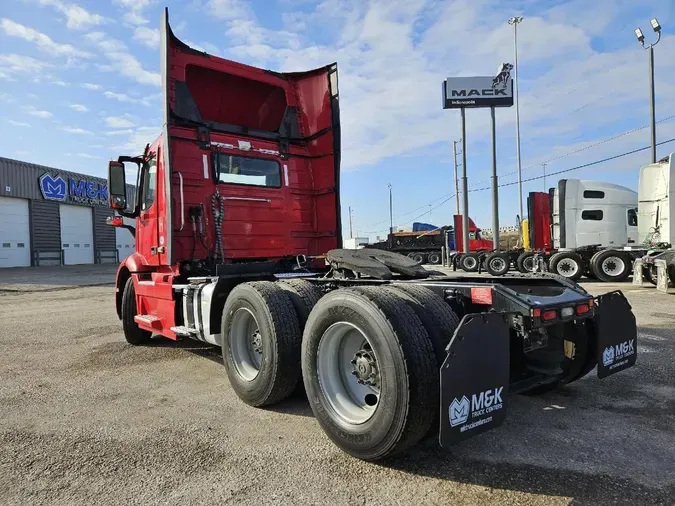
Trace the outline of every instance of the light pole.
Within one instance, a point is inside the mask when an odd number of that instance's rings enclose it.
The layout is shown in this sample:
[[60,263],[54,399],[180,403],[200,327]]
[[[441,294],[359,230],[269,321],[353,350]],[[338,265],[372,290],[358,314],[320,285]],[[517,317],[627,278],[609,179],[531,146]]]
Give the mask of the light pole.
[[653,29],[658,35],[657,40],[651,44],[645,47],[645,38],[643,33],[639,27],[634,30],[638,40],[641,44],[649,53],[650,90],[650,103],[651,125],[651,163],[656,163],[656,131],[655,108],[655,95],[654,72],[654,46],[660,41],[661,35],[661,26],[656,18],[652,18],[650,22]]
[[392,186],[389,182],[388,184],[389,192],[389,204],[390,224],[390,234],[394,233],[393,232],[393,211],[392,190]]
[[517,29],[518,24],[523,21],[523,17],[516,16],[509,19],[508,23],[514,27],[514,54],[515,64],[514,68],[515,72],[515,76],[514,80],[515,86],[516,123],[516,139],[517,149],[516,153],[517,163],[518,185],[519,214],[522,221],[523,217],[523,208],[522,185],[521,160],[520,151],[520,136],[519,113],[519,101],[518,84],[519,80],[518,63]]

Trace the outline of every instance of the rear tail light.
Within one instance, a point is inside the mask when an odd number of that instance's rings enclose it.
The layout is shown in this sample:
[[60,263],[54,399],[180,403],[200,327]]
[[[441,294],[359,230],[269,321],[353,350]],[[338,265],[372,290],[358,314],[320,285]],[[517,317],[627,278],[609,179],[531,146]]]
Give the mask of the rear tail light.
[[542,317],[544,321],[548,321],[553,320],[557,318],[557,314],[555,310],[549,310],[543,312],[543,316]]
[[592,308],[593,306],[594,308],[594,299],[590,299],[588,302],[588,306]]
[[536,309],[532,309],[531,314],[532,317],[535,318],[540,318],[541,316],[541,309],[539,308],[534,308]]
[[576,311],[578,315],[581,315],[589,312],[591,304],[581,304],[576,307]]
[[566,307],[561,309],[561,316],[564,318],[572,316],[574,313],[574,308],[572,307]]

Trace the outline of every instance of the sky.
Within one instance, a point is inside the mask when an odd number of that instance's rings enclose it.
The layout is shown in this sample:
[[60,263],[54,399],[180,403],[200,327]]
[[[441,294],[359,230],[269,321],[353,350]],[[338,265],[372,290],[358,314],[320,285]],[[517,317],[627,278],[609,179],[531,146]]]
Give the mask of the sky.
[[[121,154],[136,155],[161,132],[161,102],[159,24],[162,10],[168,6],[171,29],[185,43],[215,55],[278,71],[307,70],[333,62],[338,62],[342,135],[341,197],[344,237],[349,237],[349,207],[355,236],[385,237],[389,226],[389,183],[392,189],[394,225],[409,228],[414,220],[441,225],[451,223],[455,208],[452,146],[461,138],[460,111],[441,109],[441,83],[448,77],[495,74],[503,62],[514,63],[514,32],[507,20],[514,15],[525,18],[518,26],[518,68],[523,206],[528,192],[548,190],[562,177],[609,181],[636,189],[639,169],[650,161],[649,149],[577,170],[570,169],[650,145],[648,54],[636,40],[634,29],[640,25],[648,43],[657,39],[648,21],[656,16],[663,27],[661,40],[655,48],[657,143],[675,139],[675,75],[675,31],[675,0],[317,0],[14,0],[0,4],[0,155],[105,178],[107,162]],[[482,229],[492,226],[490,109],[467,110],[466,149],[470,215]],[[516,107],[496,109],[497,161],[500,226],[514,225],[519,211],[516,169]],[[675,151],[675,141],[657,147],[658,158]]]

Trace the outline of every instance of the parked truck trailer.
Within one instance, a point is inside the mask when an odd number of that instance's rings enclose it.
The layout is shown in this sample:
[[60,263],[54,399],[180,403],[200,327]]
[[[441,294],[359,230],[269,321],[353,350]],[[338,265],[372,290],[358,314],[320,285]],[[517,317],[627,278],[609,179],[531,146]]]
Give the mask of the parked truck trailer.
[[[260,69],[197,51],[174,37],[165,10],[160,28],[164,126],[158,138],[139,155],[119,157],[108,165],[110,204],[118,215],[110,223],[123,226],[122,216],[135,219],[136,251],[121,262],[116,275],[114,303],[127,342],[140,347],[155,338],[200,340],[220,348],[230,387],[244,404],[259,408],[281,403],[302,383],[319,426],[340,449],[362,460],[379,460],[409,450],[426,437],[435,437],[444,448],[499,426],[505,418],[512,393],[541,393],[581,379],[596,368],[599,380],[635,365],[638,350],[635,318],[625,297],[617,291],[594,297],[573,282],[546,274],[493,278],[446,277],[433,274],[403,255],[376,249],[342,250],[340,207],[340,112],[336,63],[306,72],[282,73]],[[125,186],[127,165],[139,167],[136,197],[130,201]]]

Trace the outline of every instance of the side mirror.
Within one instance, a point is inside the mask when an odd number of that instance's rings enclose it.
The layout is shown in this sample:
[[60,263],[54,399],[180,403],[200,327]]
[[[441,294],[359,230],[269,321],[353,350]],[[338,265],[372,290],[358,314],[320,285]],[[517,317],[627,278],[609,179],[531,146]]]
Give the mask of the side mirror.
[[126,182],[124,163],[117,161],[110,161],[108,167],[108,179],[109,203],[111,208],[114,209],[124,211],[127,207]]

